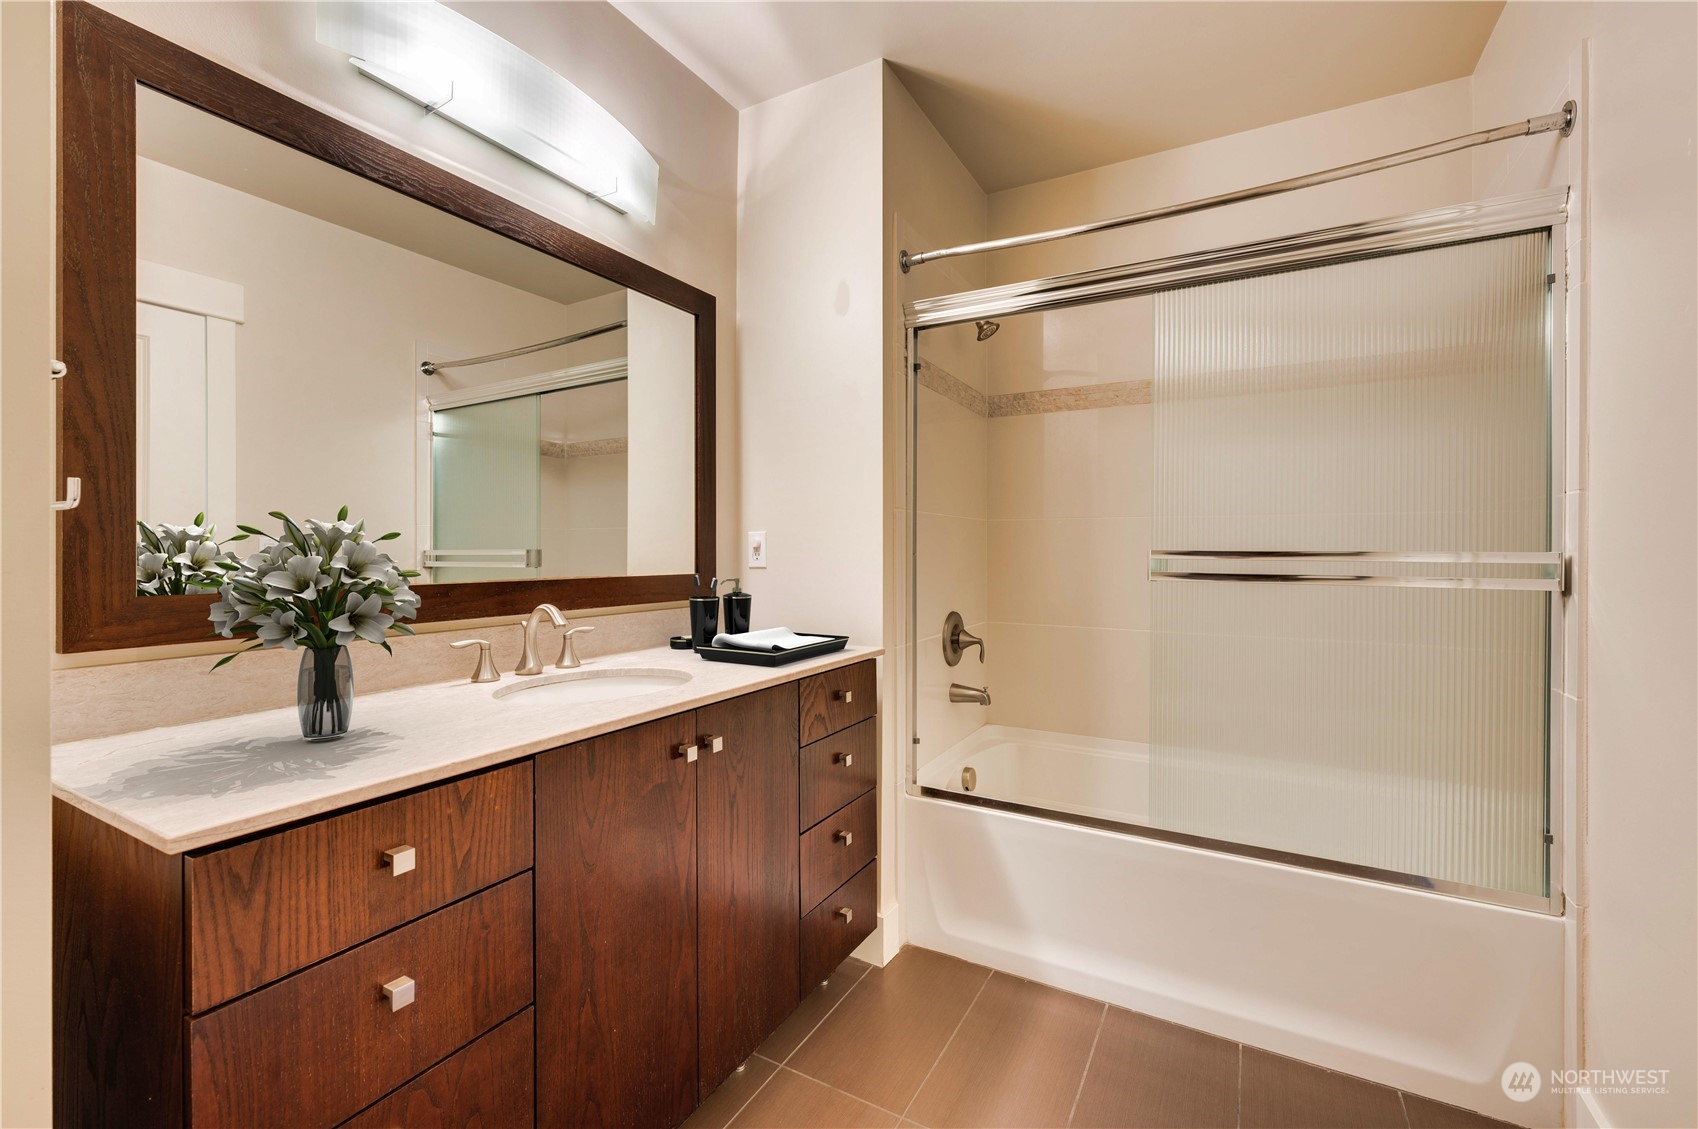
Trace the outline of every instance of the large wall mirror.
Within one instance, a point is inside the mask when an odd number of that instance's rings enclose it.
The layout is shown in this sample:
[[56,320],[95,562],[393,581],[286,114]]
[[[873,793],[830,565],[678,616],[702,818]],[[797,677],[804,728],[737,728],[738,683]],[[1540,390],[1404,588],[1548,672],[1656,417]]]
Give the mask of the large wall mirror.
[[386,548],[403,566],[420,570],[421,621],[520,613],[543,599],[571,609],[682,600],[692,572],[712,572],[713,298],[96,9],[76,2],[62,9],[61,221],[62,474],[84,479],[84,504],[61,517],[60,649],[72,651],[207,639],[209,595],[155,595],[135,580],[135,523],[187,525],[200,513],[227,535],[240,523],[270,526],[269,511],[329,518],[344,504],[374,530],[400,533]]

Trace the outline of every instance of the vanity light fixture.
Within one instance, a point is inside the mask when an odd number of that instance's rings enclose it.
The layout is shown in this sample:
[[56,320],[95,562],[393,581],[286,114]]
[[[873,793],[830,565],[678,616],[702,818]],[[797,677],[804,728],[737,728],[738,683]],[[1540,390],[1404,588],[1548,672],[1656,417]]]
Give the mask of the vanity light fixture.
[[432,0],[320,0],[317,6],[316,40],[348,55],[350,64],[361,74],[425,108],[426,114],[442,117],[557,178],[616,211],[655,223],[658,194],[659,163],[611,114],[560,74],[473,20]]

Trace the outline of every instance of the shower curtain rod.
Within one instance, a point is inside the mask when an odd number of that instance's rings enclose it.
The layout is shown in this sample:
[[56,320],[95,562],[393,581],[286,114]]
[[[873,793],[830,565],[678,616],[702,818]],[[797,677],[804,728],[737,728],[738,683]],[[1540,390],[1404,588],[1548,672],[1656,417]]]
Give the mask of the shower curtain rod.
[[1577,108],[1576,101],[1567,101],[1560,111],[1344,166],[1196,200],[1070,227],[916,253],[900,252],[899,262],[905,274],[914,266],[935,260],[1032,245],[1131,226],[1165,218],[1180,216],[1328,183],[1500,141],[1555,131],[1567,137],[1573,130]]
[[627,322],[622,320],[616,322],[559,338],[498,353],[450,361],[425,361],[420,364],[421,371],[426,375],[433,375],[443,369],[471,366],[517,357],[554,348],[626,328]]

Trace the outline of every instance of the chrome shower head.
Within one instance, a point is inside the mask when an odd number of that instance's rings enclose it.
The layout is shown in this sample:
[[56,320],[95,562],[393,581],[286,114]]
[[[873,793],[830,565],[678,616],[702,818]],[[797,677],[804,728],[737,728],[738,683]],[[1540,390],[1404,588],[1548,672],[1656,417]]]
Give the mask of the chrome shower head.
[[1000,329],[1000,323],[992,319],[976,320],[977,340],[983,342],[995,334]]

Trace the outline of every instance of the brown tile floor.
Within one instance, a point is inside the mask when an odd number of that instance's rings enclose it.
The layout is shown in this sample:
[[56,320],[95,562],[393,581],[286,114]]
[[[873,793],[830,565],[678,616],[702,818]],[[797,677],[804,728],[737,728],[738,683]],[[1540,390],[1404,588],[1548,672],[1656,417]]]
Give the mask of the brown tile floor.
[[928,1129],[1197,1127],[1399,1129],[1502,1129],[1507,1123],[1024,980],[923,949],[906,948],[883,970],[849,959],[685,1124],[687,1129],[829,1129],[912,1126]]

